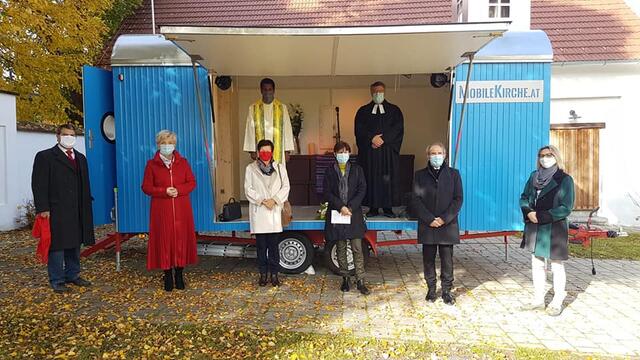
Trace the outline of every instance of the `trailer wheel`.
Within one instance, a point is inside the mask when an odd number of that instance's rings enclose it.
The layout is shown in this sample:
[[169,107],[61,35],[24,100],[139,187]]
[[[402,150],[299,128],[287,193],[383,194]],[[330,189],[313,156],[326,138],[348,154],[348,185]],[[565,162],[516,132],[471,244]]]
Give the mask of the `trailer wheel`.
[[281,235],[278,246],[280,255],[280,262],[281,272],[289,274],[298,274],[306,270],[312,263],[314,255],[314,248],[310,240],[303,234],[299,232],[285,232]]
[[[326,243],[324,250],[324,258],[326,266],[334,273],[341,276],[337,256],[337,246],[336,242]],[[353,260],[353,254],[351,249],[350,244],[347,244],[347,253],[348,267],[350,275],[355,275],[355,266]],[[362,239],[363,244],[363,256],[366,267],[367,262],[368,264],[371,249],[369,243],[364,239]]]

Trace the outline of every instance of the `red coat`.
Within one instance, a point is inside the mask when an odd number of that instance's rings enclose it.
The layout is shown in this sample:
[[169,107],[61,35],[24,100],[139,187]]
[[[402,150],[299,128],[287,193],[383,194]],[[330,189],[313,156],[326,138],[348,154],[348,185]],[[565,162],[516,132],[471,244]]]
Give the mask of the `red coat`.
[[[197,256],[195,230],[192,208],[189,195],[195,189],[196,181],[189,164],[178,152],[174,150],[174,160],[170,170],[165,166],[158,152],[146,165],[142,187],[143,192],[151,197],[149,236],[147,256],[147,269],[168,269],[197,263]],[[172,186],[177,189],[178,195],[175,199],[166,194],[166,189]]]

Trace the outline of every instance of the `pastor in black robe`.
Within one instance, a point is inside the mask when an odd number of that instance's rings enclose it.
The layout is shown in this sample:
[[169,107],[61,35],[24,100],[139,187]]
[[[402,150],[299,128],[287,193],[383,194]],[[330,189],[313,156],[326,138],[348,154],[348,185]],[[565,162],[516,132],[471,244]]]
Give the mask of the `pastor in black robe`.
[[[363,205],[374,209],[383,208],[391,208],[394,204],[395,193],[398,189],[399,156],[404,134],[404,125],[403,115],[399,107],[384,100],[382,104],[385,112],[383,115],[378,108],[376,114],[372,113],[375,105],[373,101],[361,107],[356,114],[355,121],[355,133],[358,150],[358,162],[364,170],[367,186],[367,192]],[[381,147],[376,149],[372,147],[372,138],[381,133],[384,143]]]

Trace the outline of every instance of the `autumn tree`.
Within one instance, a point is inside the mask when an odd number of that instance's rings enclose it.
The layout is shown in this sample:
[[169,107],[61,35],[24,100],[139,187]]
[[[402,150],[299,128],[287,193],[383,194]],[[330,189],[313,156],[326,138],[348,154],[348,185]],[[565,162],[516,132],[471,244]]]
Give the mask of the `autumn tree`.
[[125,0],[115,0],[119,7],[115,9],[113,0],[0,0],[0,65],[2,72],[0,79],[0,88],[18,93],[17,110],[19,120],[53,123],[65,122],[72,118],[81,116],[80,108],[71,99],[72,95],[80,92],[80,69],[83,64],[91,64],[97,53],[101,50],[106,36],[111,34],[129,8],[122,5],[139,1]]

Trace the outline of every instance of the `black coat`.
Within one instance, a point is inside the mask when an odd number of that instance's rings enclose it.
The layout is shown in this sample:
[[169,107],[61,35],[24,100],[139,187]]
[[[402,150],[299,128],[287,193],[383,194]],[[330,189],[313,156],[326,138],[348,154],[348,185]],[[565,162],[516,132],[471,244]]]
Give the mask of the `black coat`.
[[92,212],[92,199],[90,190],[88,169],[86,157],[74,149],[77,168],[75,168],[64,152],[57,145],[49,149],[38,152],[35,157],[32,175],[32,188],[36,213],[50,211],[51,237],[51,251],[75,248],[82,244],[91,245],[95,243]]
[[[359,165],[351,162],[348,183],[348,200],[346,204],[341,200],[339,192],[339,178],[335,166],[328,167],[324,175],[323,187],[324,191],[324,199],[328,204],[325,223],[325,238],[327,242],[348,239],[363,238],[366,231],[366,227],[361,206],[363,200],[365,196],[367,187],[363,170]],[[331,224],[331,210],[335,210],[339,212],[343,206],[346,206],[352,211],[351,224]]]
[[[414,180],[414,188],[410,205],[410,213],[417,218],[419,223],[418,238],[419,243],[432,245],[437,244],[459,244],[460,240],[458,221],[458,215],[463,202],[463,191],[461,178],[458,170],[449,167],[443,163],[438,176],[430,166],[416,172]],[[438,228],[428,226],[436,217],[440,217],[446,224]]]

